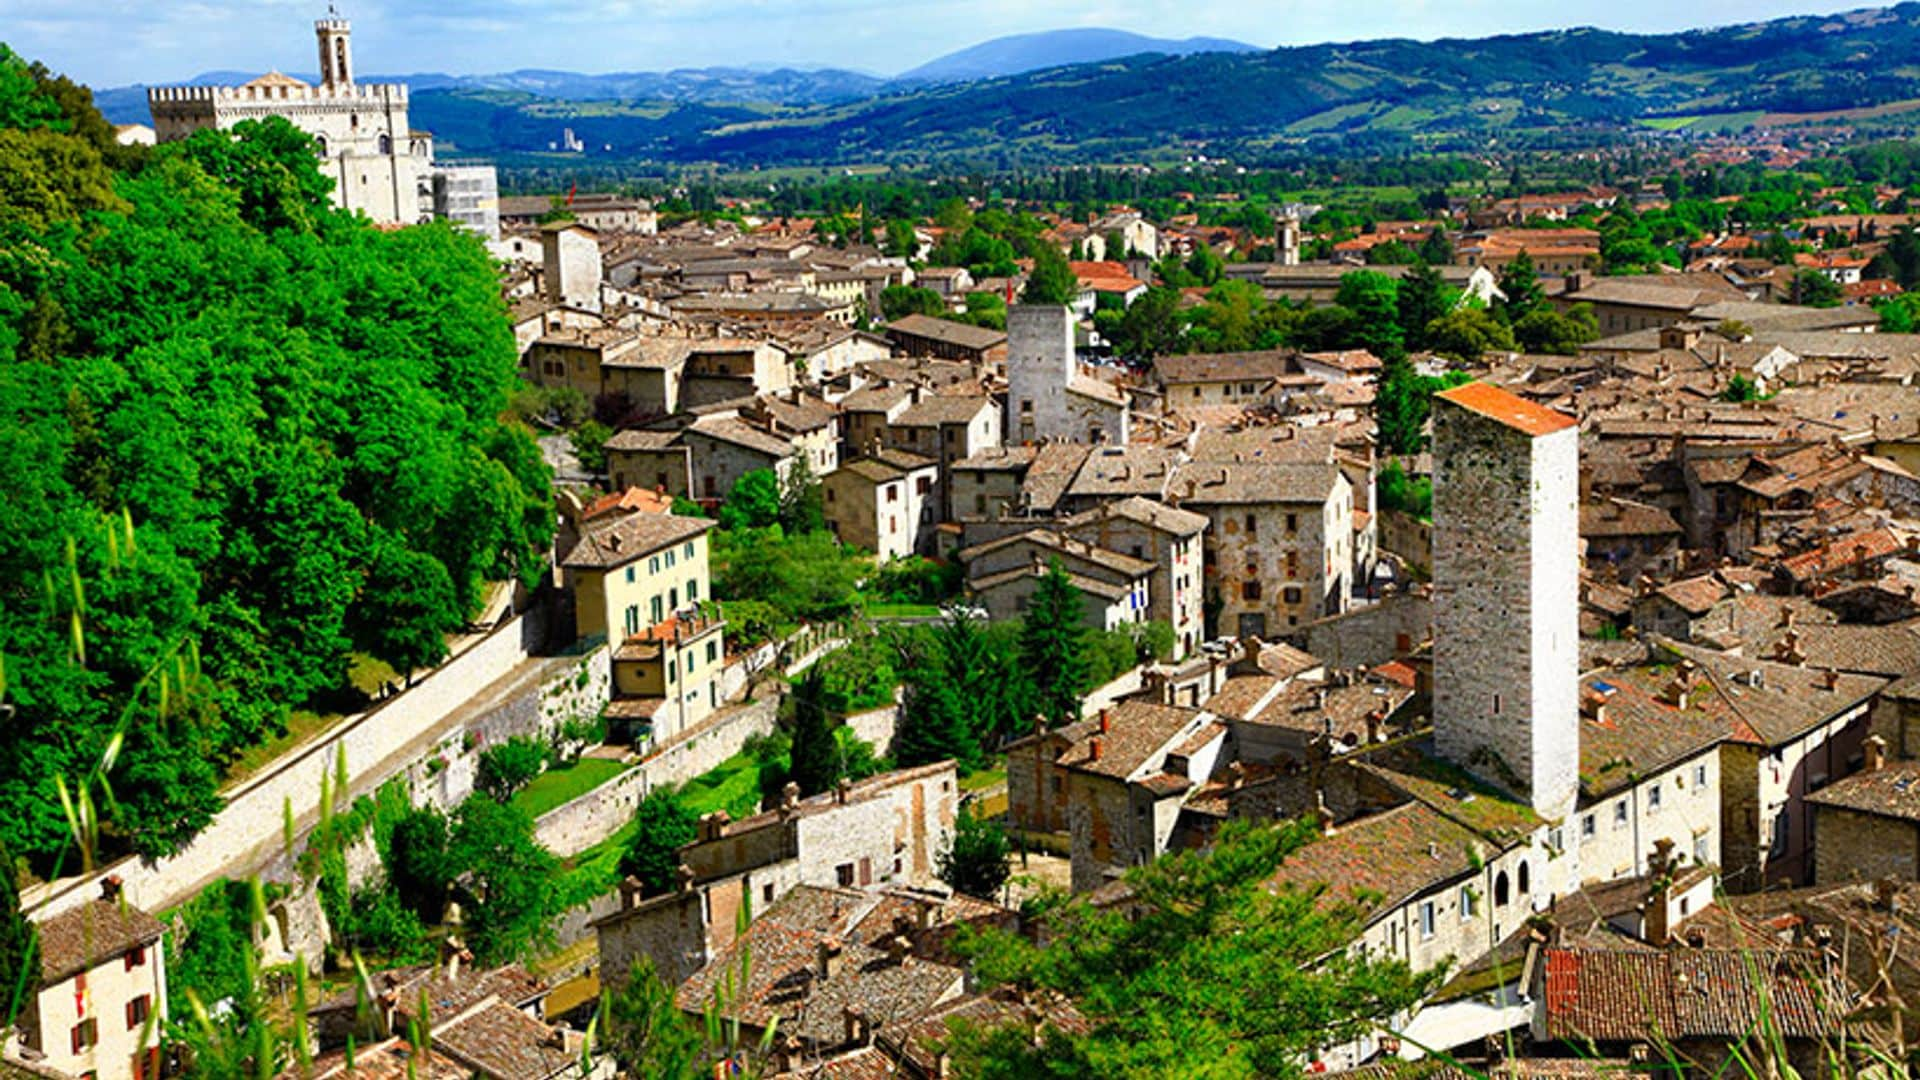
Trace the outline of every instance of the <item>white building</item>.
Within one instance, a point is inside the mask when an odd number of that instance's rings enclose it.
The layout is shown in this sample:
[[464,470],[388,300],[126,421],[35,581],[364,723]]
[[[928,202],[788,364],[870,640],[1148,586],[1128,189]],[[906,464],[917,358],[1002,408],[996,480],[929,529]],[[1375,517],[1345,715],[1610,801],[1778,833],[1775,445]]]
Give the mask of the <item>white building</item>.
[[1119,387],[1079,371],[1075,356],[1074,323],[1069,308],[1053,305],[1017,305],[1009,309],[1007,357],[1008,401],[1004,430],[1007,441],[1023,443],[1050,441],[1125,445],[1129,439],[1130,410],[1127,396]]
[[[333,200],[340,208],[361,212],[378,224],[411,224],[434,216],[438,203],[431,136],[411,130],[408,119],[408,88],[402,84],[360,84],[355,81],[348,20],[330,17],[315,22],[321,77],[317,87],[275,71],[241,86],[182,86],[150,88],[148,96],[156,139],[162,142],[183,139],[202,129],[229,129],[242,122],[280,116],[316,139],[325,174],[334,181]],[[497,184],[477,183],[476,172],[492,166],[463,165],[449,173],[445,198],[447,216],[492,238],[498,233],[484,233],[489,218],[486,189],[494,190],[492,212],[497,216]]]

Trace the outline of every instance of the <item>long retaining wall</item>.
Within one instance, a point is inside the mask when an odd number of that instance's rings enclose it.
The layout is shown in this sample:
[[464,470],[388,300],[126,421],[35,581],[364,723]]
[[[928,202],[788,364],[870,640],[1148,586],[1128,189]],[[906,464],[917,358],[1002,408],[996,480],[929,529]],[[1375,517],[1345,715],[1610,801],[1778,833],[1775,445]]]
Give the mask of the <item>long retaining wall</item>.
[[150,864],[132,856],[100,868],[92,874],[40,886],[23,896],[23,903],[36,919],[44,919],[98,896],[98,879],[109,873],[120,876],[127,902],[153,912],[180,904],[219,877],[245,877],[283,851],[285,808],[291,806],[301,834],[316,820],[324,778],[333,774],[343,750],[353,796],[369,793],[430,747],[435,730],[452,714],[528,661],[545,630],[537,610],[508,620],[482,637],[463,643],[461,651],[403,692],[343,721],[331,731],[224,794],[228,802],[184,851]]

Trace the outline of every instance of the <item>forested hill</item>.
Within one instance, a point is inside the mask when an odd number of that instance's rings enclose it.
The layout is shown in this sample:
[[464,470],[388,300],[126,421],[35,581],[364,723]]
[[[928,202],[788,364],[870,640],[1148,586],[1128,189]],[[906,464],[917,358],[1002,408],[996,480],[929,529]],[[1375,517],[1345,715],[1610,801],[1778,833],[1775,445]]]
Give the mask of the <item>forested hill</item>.
[[1141,56],[972,82],[886,93],[849,103],[786,106],[650,101],[571,103],[498,92],[438,90],[415,95],[413,121],[462,151],[496,154],[544,150],[565,124],[590,144],[630,158],[777,163],[946,158],[1052,160],[1159,151],[1185,140],[1223,149],[1257,149],[1318,136],[1437,135],[1483,146],[1486,134],[1561,129],[1624,130],[1783,121],[1831,111],[1870,109],[1897,117],[1920,107],[1920,3],[1663,36],[1577,30],[1438,42],[1387,40],[1181,57]]
[[517,358],[491,263],[477,240],[440,225],[385,232],[331,209],[311,140],[281,120],[201,135],[154,151],[119,146],[84,89],[23,62],[0,45],[0,476],[0,823],[0,866],[19,856],[45,874],[70,835],[63,795],[86,789],[101,816],[100,854],[173,852],[208,821],[229,762],[282,730],[292,709],[350,708],[349,664],[382,661],[402,672],[442,657],[446,638],[476,612],[487,581],[535,573],[551,538],[548,473],[527,431],[503,421]]

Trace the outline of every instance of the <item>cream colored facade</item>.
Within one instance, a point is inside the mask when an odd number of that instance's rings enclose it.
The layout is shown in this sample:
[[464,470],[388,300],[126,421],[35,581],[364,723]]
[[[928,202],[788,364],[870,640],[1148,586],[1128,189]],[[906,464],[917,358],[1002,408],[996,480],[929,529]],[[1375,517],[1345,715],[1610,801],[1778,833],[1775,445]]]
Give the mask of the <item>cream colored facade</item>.
[[581,569],[576,587],[576,626],[581,637],[603,634],[615,642],[637,634],[669,618],[677,610],[711,598],[708,587],[708,539],[704,534],[652,550],[619,567],[603,571]]
[[[112,953],[90,967],[41,986],[19,1018],[24,1044],[45,1054],[42,1064],[73,1077],[91,1076],[99,1080],[151,1080],[158,1077],[157,1061],[166,1014],[167,985],[163,939],[157,938]],[[108,902],[97,902],[57,918],[85,918],[85,913],[105,910]],[[102,929],[103,939],[112,933]]]

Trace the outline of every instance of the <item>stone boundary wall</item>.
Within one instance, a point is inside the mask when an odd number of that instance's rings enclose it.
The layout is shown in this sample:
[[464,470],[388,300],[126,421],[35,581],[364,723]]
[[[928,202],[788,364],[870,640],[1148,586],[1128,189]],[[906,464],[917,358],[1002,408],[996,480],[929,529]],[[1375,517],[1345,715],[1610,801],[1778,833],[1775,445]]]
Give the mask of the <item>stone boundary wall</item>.
[[535,822],[535,839],[558,856],[571,856],[603,841],[628,823],[638,805],[655,786],[679,784],[709,771],[741,751],[748,739],[770,733],[776,724],[779,696],[768,694],[753,701],[727,707],[643,760],[640,764],[566,804],[549,811]]
[[39,921],[98,896],[98,879],[109,873],[121,877],[126,902],[154,913],[179,905],[219,877],[246,877],[284,845],[284,808],[290,804],[302,835],[317,818],[323,776],[332,776],[343,747],[354,797],[372,792],[406,765],[400,754],[466,701],[528,659],[545,632],[538,607],[465,644],[457,654],[399,694],[341,722],[324,737],[293,752],[225,794],[226,805],[184,851],[150,864],[135,857],[124,858],[81,878],[69,878],[30,890],[22,901]]
[[897,728],[901,707],[896,704],[845,717],[845,723],[859,739],[872,745],[876,757],[886,757],[890,752]]
[[1404,512],[1382,508],[1378,516],[1378,549],[1399,557],[1418,569],[1430,579],[1433,571],[1432,548],[1432,525]]

